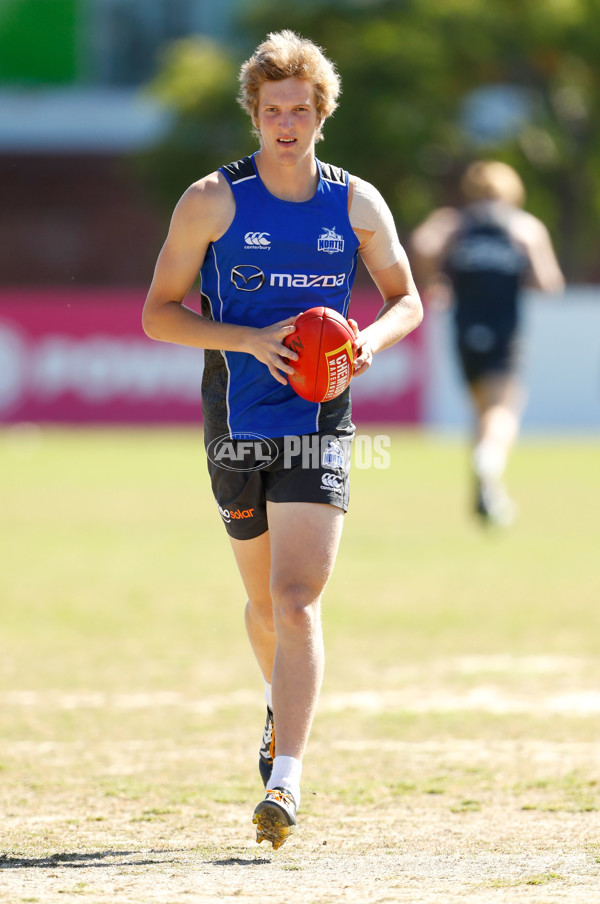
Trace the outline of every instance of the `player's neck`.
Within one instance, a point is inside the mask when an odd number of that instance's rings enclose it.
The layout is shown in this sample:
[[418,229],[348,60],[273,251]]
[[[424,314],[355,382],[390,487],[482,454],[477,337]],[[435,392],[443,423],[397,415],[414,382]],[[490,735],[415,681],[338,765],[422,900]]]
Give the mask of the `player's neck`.
[[286,165],[270,158],[262,149],[257,153],[255,160],[261,180],[269,192],[279,199],[297,202],[309,201],[314,195],[318,184],[318,168],[314,155],[305,157],[297,162]]

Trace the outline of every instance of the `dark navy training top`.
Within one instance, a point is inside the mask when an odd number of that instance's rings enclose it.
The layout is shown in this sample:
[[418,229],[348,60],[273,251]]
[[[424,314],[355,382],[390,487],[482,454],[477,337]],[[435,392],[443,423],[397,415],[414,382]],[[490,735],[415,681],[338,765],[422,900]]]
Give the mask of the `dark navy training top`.
[[518,321],[518,305],[523,276],[529,264],[528,256],[510,235],[509,222],[514,210],[499,201],[477,203],[465,208],[462,217],[462,224],[448,250],[445,268],[452,284],[455,299],[454,314],[457,327],[460,333],[474,324],[485,324],[497,331],[508,334],[516,329]]
[[[232,189],[236,208],[234,219],[224,236],[209,245],[201,271],[202,313],[213,320],[262,328],[318,305],[326,305],[347,317],[359,243],[350,224],[348,212],[349,177],[346,171],[318,161],[319,181],[314,197],[305,202],[288,202],[270,194],[259,177],[253,155],[220,168]],[[270,438],[304,434],[350,424],[349,392],[323,405],[302,400],[289,385],[283,386],[272,377],[267,366],[248,353],[206,350],[203,383],[203,417],[236,439],[257,433]]]

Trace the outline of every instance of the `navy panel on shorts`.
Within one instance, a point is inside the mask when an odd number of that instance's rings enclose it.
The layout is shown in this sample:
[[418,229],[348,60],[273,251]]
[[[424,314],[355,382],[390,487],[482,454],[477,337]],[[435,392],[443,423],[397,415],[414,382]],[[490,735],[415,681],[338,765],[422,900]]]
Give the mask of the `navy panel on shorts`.
[[456,336],[456,348],[462,372],[466,382],[470,384],[485,376],[493,374],[502,374],[509,375],[515,373],[520,363],[521,344],[516,329],[508,333],[502,330],[495,330],[490,324],[472,324],[470,327],[458,332]]

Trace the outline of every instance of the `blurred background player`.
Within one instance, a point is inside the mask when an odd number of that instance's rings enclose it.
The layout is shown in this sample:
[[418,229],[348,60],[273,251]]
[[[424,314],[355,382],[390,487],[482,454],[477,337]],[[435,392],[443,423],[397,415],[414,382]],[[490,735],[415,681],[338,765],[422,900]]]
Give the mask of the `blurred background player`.
[[522,289],[527,286],[549,292],[562,292],[565,283],[547,229],[539,219],[522,209],[526,195],[521,178],[512,167],[497,161],[477,161],[467,167],[460,185],[465,204],[460,208],[446,207],[433,211],[411,236],[412,260],[418,282],[432,302],[451,298],[453,304],[455,348],[475,416],[475,434],[472,461],[476,487],[475,512],[486,522],[508,527],[514,519],[517,510],[504,489],[503,479],[509,453],[518,435],[523,400],[518,378]]

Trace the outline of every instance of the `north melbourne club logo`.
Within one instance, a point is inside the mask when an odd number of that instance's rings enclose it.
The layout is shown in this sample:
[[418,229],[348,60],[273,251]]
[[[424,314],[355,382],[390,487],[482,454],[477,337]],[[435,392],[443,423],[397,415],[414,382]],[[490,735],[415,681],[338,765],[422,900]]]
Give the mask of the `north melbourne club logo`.
[[318,251],[322,251],[329,254],[333,254],[339,252],[343,252],[344,248],[344,238],[340,235],[336,233],[334,228],[330,228],[324,227],[324,232],[318,237]]
[[257,232],[247,232],[244,237],[245,244],[245,248],[250,249],[269,249],[271,244],[270,235],[268,232]]
[[340,441],[336,439],[334,440],[329,440],[326,448],[323,453],[322,460],[322,466],[326,468],[337,469],[344,469],[344,456]]

